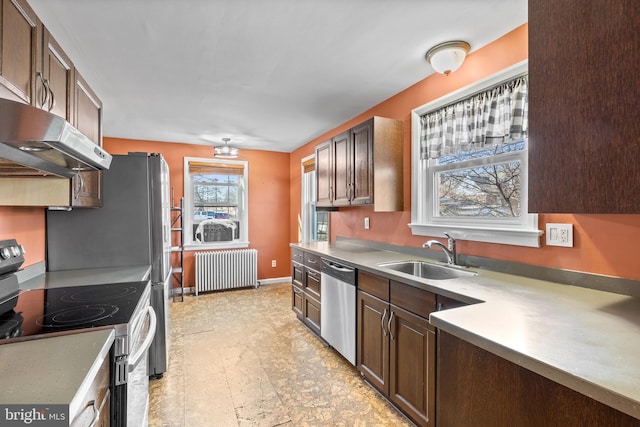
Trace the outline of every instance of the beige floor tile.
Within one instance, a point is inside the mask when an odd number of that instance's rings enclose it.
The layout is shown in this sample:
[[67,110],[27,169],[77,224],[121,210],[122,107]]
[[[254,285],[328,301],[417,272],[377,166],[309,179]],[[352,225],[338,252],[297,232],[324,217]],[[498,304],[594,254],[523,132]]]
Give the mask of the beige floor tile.
[[173,303],[170,310],[172,339],[169,369],[162,379],[150,382],[150,426],[262,427],[347,426],[412,426],[410,422],[362,380],[357,370],[313,334],[297,320],[290,307],[291,292],[290,283],[250,289],[186,296],[184,302]]

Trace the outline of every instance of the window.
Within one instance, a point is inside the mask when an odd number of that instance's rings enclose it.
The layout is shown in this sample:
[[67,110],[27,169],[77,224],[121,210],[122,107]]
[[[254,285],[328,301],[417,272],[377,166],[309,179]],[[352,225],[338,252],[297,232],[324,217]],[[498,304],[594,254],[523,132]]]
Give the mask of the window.
[[185,196],[184,210],[185,244],[186,249],[207,249],[248,247],[248,230],[247,183],[248,165],[246,161],[221,160],[197,158],[185,158],[184,192]]
[[316,182],[315,159],[314,155],[306,158],[302,162],[302,192],[301,199],[302,203],[301,212],[301,230],[300,242],[324,241],[328,241],[329,212],[325,211],[318,211],[316,208]]
[[412,114],[412,162],[413,166],[412,187],[412,232],[417,235],[440,236],[447,232],[460,239],[538,247],[541,233],[537,228],[537,215],[528,213],[527,202],[527,91],[528,85],[526,61],[414,110]]

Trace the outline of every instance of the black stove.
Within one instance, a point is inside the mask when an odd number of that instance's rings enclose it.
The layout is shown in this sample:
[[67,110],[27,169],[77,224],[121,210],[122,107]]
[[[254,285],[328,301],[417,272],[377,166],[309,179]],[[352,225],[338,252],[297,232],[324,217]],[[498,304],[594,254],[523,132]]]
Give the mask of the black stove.
[[115,337],[110,356],[110,398],[111,426],[143,425],[137,421],[129,422],[129,417],[142,416],[148,408],[148,351],[156,332],[156,315],[150,304],[151,283],[147,281],[103,284],[20,290],[16,273],[24,261],[24,249],[14,240],[0,241],[0,344],[9,344],[17,341],[83,332],[95,328],[114,328]]
[[3,304],[5,308],[3,314],[0,314],[0,340],[11,338],[34,336],[80,329],[103,327],[129,323],[147,286],[147,282],[130,282],[124,283],[28,290],[22,291],[16,296]]
[[0,313],[2,313],[4,302],[18,294],[18,281],[14,274],[24,262],[24,248],[14,239],[0,241]]
[[0,241],[0,344],[4,344],[9,340],[26,337],[36,338],[45,335],[92,328],[107,327],[115,327],[117,337],[122,338],[116,346],[119,352],[126,353],[129,345],[129,328],[137,315],[149,301],[149,282],[132,282],[25,290],[20,290],[16,273],[24,261],[24,248],[13,239]]

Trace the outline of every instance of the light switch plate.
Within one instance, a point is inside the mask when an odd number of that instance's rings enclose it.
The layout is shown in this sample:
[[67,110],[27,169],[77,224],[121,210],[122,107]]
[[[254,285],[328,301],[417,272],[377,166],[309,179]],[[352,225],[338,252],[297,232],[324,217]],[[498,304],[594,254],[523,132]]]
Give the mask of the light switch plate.
[[364,227],[365,229],[369,229],[370,227],[369,217],[365,217],[364,220]]
[[546,223],[546,245],[550,246],[573,247],[573,228],[572,224],[556,223]]

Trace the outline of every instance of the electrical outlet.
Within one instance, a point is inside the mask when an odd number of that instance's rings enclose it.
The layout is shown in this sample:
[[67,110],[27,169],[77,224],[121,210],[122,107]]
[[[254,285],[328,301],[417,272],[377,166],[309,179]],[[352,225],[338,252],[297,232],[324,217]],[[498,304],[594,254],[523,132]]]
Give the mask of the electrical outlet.
[[364,229],[368,229],[370,228],[370,224],[369,217],[365,217],[364,220]]
[[550,223],[546,223],[546,243],[548,246],[552,246],[573,247],[573,229],[572,224]]
[[272,267],[276,267],[277,265],[275,258],[273,261],[272,259],[271,265]]

